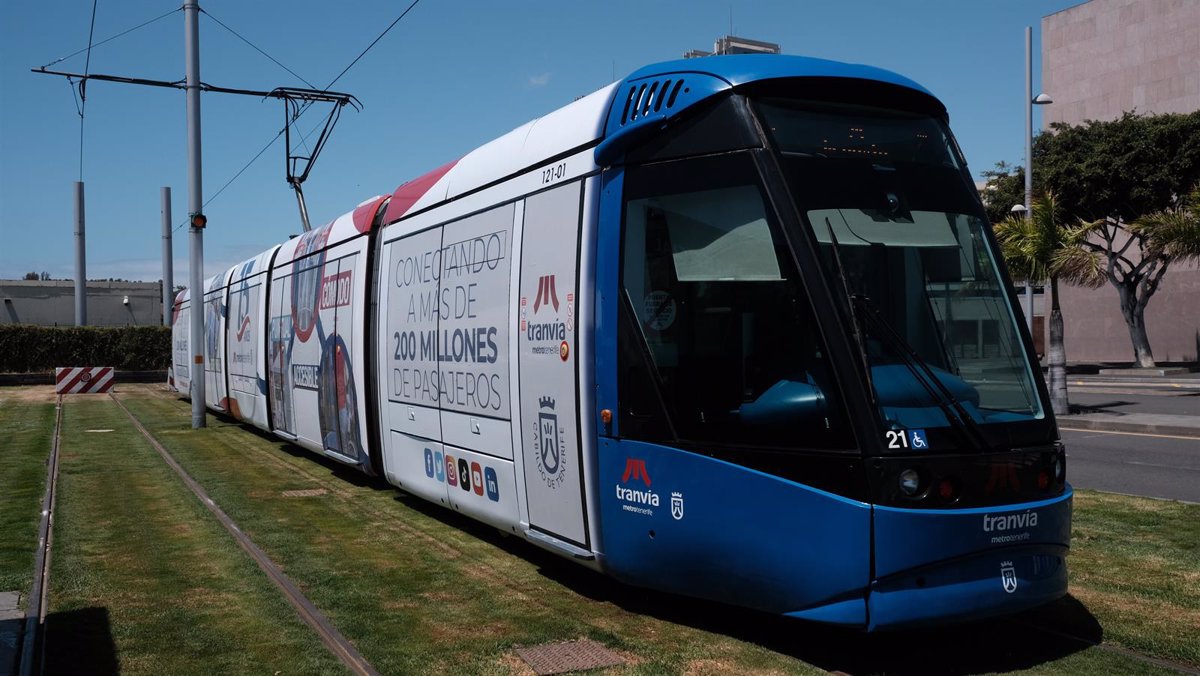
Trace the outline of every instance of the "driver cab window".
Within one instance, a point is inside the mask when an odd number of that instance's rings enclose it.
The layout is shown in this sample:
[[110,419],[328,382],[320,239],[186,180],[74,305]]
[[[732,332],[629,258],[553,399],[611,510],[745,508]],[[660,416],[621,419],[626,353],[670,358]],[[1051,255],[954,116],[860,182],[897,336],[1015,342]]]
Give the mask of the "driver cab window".
[[626,176],[623,238],[620,389],[622,436],[689,443],[766,448],[843,449],[853,445],[829,363],[790,255],[773,215],[769,213],[751,159],[741,152],[726,155],[629,168]]

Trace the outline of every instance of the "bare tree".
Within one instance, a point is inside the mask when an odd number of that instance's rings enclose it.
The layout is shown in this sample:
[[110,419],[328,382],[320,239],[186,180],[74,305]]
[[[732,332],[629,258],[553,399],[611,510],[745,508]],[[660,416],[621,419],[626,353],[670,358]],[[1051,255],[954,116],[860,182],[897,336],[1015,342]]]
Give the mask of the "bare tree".
[[1100,219],[1086,225],[1087,238],[1080,243],[1106,261],[1103,270],[1105,277],[1118,290],[1121,310],[1128,327],[1137,366],[1147,368],[1156,366],[1146,329],[1145,309],[1173,262],[1200,259],[1200,182],[1186,194],[1178,197],[1173,206],[1145,215],[1128,224],[1113,218]]

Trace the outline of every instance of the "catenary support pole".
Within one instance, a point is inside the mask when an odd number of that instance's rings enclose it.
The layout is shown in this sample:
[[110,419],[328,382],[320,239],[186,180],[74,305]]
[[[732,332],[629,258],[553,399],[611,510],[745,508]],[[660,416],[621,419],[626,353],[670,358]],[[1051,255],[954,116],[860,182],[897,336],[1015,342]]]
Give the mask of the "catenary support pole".
[[171,187],[161,187],[161,202],[162,250],[162,282],[163,326],[171,326],[174,297],[173,258],[171,204]]
[[192,408],[192,428],[206,427],[205,410],[205,377],[204,360],[205,332],[204,321],[205,317],[203,279],[203,242],[201,145],[198,1],[186,0],[183,6],[185,18],[186,98],[190,238],[189,267],[190,285],[190,340],[192,356],[190,393]]
[[75,247],[75,326],[87,326],[87,295],[85,241],[85,219],[84,184],[81,180],[74,183],[74,225]]
[[[1024,101],[1025,119],[1025,197],[1025,219],[1032,219],[1032,141],[1033,137],[1032,122],[1033,97],[1032,90],[1032,28],[1028,25],[1025,29],[1026,72]],[[1033,279],[1027,279],[1026,283],[1025,296],[1027,309],[1026,314],[1027,325],[1031,336],[1033,332],[1034,304]]]

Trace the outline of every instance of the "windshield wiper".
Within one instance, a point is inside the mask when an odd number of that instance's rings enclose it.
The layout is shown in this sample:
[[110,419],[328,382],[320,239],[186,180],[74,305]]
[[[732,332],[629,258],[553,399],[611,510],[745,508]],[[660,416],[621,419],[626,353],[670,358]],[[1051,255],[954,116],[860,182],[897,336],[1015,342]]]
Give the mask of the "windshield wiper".
[[824,219],[830,237],[835,269],[843,291],[842,300],[843,310],[847,313],[852,325],[853,333],[858,350],[864,375],[866,382],[868,395],[871,399],[872,406],[878,408],[878,404],[865,342],[865,332],[860,318],[853,303],[846,274],[840,257],[838,241],[828,217]]
[[[871,321],[880,329],[875,332],[890,342],[916,380],[929,394],[942,411],[948,421],[977,452],[987,450],[989,446],[979,426],[945,384],[938,378],[929,365],[878,313],[865,296],[851,293],[840,255],[838,241],[828,216],[825,223],[831,242],[835,270],[843,290],[843,306],[849,316],[861,360],[872,405],[879,409],[880,403],[874,385],[870,362],[866,347],[864,319]],[[863,312],[859,311],[860,304]]]
[[875,334],[889,342],[918,382],[926,389],[952,426],[979,452],[989,450],[990,446],[978,424],[954,394],[936,374],[928,363],[879,313],[866,296],[856,294],[851,296],[851,306],[861,306],[865,317],[877,328]]

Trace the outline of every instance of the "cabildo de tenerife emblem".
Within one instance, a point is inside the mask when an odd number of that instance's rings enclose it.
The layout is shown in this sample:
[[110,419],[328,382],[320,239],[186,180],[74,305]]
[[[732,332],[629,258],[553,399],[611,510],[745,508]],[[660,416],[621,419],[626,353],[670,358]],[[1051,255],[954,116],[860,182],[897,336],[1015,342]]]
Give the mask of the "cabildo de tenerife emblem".
[[1004,591],[1011,594],[1016,591],[1018,585],[1018,581],[1012,561],[1003,561],[1001,565],[1001,579]]
[[540,397],[538,417],[534,424],[533,437],[536,465],[542,478],[550,488],[557,489],[565,479],[567,459],[563,434],[559,427],[555,400],[550,397]]

